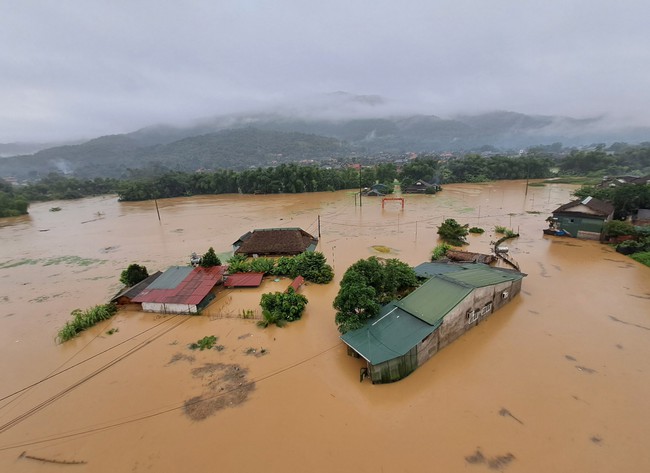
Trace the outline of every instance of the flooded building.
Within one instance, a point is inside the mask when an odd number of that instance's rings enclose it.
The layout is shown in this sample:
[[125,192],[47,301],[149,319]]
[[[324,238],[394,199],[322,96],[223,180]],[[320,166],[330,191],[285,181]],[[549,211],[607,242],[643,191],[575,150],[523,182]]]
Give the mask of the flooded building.
[[145,289],[156,280],[159,276],[163,274],[161,271],[157,271],[143,280],[136,284],[130,287],[126,287],[114,296],[111,300],[111,302],[119,305],[123,305],[132,303],[133,298],[137,296]]
[[211,302],[214,297],[211,290],[217,285],[222,283],[226,266],[216,266],[207,268],[187,266],[172,266],[131,300],[134,302],[141,303],[143,311],[147,312],[183,314],[196,314]]
[[259,255],[278,256],[286,256],[297,255],[306,251],[315,251],[319,239],[299,228],[270,228],[268,229],[256,229],[241,236],[233,245],[234,253],[249,256]]
[[344,334],[340,337],[348,346],[348,354],[366,359],[367,367],[363,370],[373,383],[388,383],[400,380],[410,374],[444,347],[489,316],[493,312],[509,302],[521,289],[521,282],[525,274],[516,271],[491,267],[481,264],[441,264],[429,263],[419,273],[430,275],[430,279],[402,300],[391,302],[383,307],[377,316],[367,321],[364,327]]
[[545,234],[575,237],[584,239],[599,240],[601,237],[604,224],[612,219],[615,210],[613,205],[607,202],[591,197],[586,197],[585,199],[572,201],[559,207],[552,212],[552,217],[546,220],[549,222],[549,228],[544,230]]

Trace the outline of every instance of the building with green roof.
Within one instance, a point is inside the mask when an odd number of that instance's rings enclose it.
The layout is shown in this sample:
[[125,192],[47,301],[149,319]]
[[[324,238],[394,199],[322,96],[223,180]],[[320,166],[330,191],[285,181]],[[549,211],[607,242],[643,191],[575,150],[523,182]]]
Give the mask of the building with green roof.
[[402,379],[424,363],[442,348],[479,323],[496,310],[511,300],[521,289],[521,282],[525,274],[516,271],[479,264],[449,264],[447,268],[427,266],[427,273],[432,276],[417,289],[401,300],[392,302],[384,306],[376,317],[369,319],[362,328],[345,333],[341,338],[348,346],[348,354],[365,359],[367,363],[366,373],[374,383],[387,383]]

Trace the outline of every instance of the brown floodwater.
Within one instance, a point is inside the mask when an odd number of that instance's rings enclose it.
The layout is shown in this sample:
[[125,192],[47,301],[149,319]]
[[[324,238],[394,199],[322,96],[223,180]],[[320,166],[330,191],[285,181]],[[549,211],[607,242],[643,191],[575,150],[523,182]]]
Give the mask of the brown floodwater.
[[[448,185],[436,196],[407,196],[404,210],[394,201],[382,209],[379,198],[364,198],[360,208],[351,192],[257,196],[224,195],[159,200],[160,223],[153,202],[121,203],[113,196],[31,205],[30,216],[0,220],[0,471],[22,472],[67,470],[84,471],[371,472],[472,471],[545,472],[650,472],[650,269],[596,242],[542,236],[548,212],[569,200],[574,186],[559,184],[528,188],[522,180],[496,183]],[[396,257],[414,266],[427,260],[437,241],[436,229],[445,217],[487,229],[482,236],[469,235],[469,251],[488,252],[496,224],[519,230],[521,237],[506,244],[526,276],[520,295],[486,321],[451,344],[406,379],[388,386],[359,382],[360,361],[347,356],[334,323],[333,301],[343,272],[352,262],[371,256]],[[56,344],[55,335],[73,310],[105,302],[119,289],[118,274],[133,261],[146,265],[150,272],[189,262],[191,251],[227,253],[236,239],[251,228],[299,227],[318,235],[318,215],[321,221],[319,248],[336,270],[336,280],[327,286],[308,284],[300,290],[310,300],[302,319],[284,328],[261,329],[240,314],[249,309],[258,317],[260,293],[285,289],[290,281],[267,279],[259,289],[222,290],[201,316],[162,316],[127,309],[64,345]],[[190,351],[188,345],[207,335],[217,335],[221,350]],[[388,246],[390,253],[379,253],[373,246]],[[50,461],[83,463],[66,467]],[[186,401],[211,399],[197,405]]]

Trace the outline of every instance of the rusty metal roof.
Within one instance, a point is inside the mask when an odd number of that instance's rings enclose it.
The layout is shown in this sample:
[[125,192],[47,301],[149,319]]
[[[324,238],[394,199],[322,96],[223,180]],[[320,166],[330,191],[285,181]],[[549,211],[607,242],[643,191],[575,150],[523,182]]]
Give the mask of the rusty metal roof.
[[237,273],[231,274],[227,276],[224,282],[224,287],[257,287],[261,284],[264,274],[265,273],[255,273],[251,272],[249,273]]
[[[193,305],[199,304],[208,294],[212,288],[222,280],[225,270],[225,266],[216,266],[207,268],[199,267],[193,268],[189,267],[180,267],[176,266],[169,269],[136,297],[131,300],[134,302],[143,302],[176,304]],[[176,286],[172,287],[160,288],[161,285],[167,286],[172,284],[176,281]],[[186,277],[179,281],[180,274],[187,273]],[[163,279],[168,272],[169,274],[168,279]],[[185,269],[190,268],[189,274]]]

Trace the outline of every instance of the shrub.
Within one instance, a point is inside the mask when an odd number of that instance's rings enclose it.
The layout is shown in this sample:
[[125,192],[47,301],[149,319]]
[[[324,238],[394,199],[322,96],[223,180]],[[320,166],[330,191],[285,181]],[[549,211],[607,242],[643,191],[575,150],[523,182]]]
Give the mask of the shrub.
[[293,288],[289,288],[286,292],[266,293],[262,295],[260,302],[262,309],[263,320],[258,324],[264,328],[271,324],[281,325],[277,321],[283,321],[290,322],[300,319],[308,301],[306,297],[295,292]]
[[273,259],[265,257],[261,257],[259,258],[255,258],[251,260],[249,264],[251,272],[257,272],[266,274],[270,274],[274,267],[275,263]]
[[73,338],[79,333],[95,325],[100,322],[111,318],[117,311],[117,305],[111,304],[98,305],[84,311],[80,309],[76,309],[71,312],[73,319],[67,322],[64,326],[58,333],[58,338],[61,343],[65,342]]
[[446,219],[438,228],[438,235],[446,242],[455,246],[461,246],[468,243],[464,239],[468,235],[467,225],[460,225],[455,219]]
[[500,234],[505,234],[508,229],[506,227],[502,226],[495,226],[495,230],[494,228],[495,233]]
[[209,267],[220,266],[221,262],[219,258],[216,254],[214,249],[211,246],[206,253],[202,256],[200,264],[201,267]]
[[469,233],[476,234],[483,234],[485,230],[479,227],[471,227],[468,231]]
[[229,259],[228,262],[229,267],[228,270],[229,273],[242,273],[251,271],[250,267],[250,263],[247,261],[247,257],[244,255],[235,255]]
[[120,281],[127,286],[133,286],[138,283],[147,278],[149,275],[146,267],[134,263],[134,264],[129,265],[127,269],[123,271],[120,276]]
[[304,252],[294,258],[295,260],[295,264],[294,273],[289,275],[294,278],[299,275],[303,276],[306,280],[319,284],[324,284],[328,283],[332,280],[334,275],[332,267],[326,263],[326,259],[321,252]]
[[607,237],[614,237],[632,235],[636,235],[636,231],[634,226],[631,223],[617,220],[613,220],[608,222],[604,226],[604,232]]
[[194,350],[198,349],[201,351],[208,349],[212,349],[215,345],[217,341],[217,337],[213,335],[209,336],[206,336],[196,342],[189,345],[190,350]]
[[445,256],[448,250],[452,249],[452,246],[446,243],[441,243],[435,247],[432,253],[432,257],[431,260],[434,261],[441,259]]

